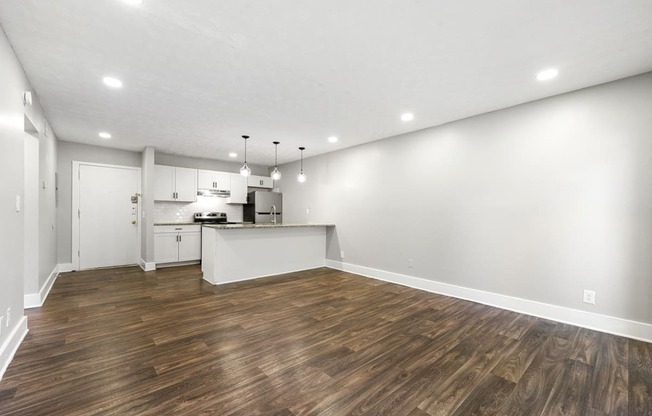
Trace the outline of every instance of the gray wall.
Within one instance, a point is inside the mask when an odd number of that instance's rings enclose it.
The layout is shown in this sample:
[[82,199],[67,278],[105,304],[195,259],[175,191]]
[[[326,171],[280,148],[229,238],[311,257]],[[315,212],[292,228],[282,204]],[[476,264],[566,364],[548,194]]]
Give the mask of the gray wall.
[[[339,249],[344,250],[344,262],[422,278],[652,324],[652,310],[649,299],[652,287],[652,106],[652,73],[619,81],[304,160],[308,183],[297,184],[298,163],[282,166],[285,222],[336,222],[338,246],[329,252],[329,259],[339,260]],[[581,302],[583,288],[597,291],[596,307]]]
[[55,179],[57,168],[57,153],[58,141],[56,136],[45,117],[41,114],[39,125],[43,127],[39,134],[39,182],[38,186],[39,200],[39,290],[43,286],[57,264],[57,231],[58,227],[57,220],[57,197]]
[[72,162],[77,161],[126,166],[141,167],[142,153],[107,148],[64,141],[60,140],[58,144],[58,180],[59,184],[58,207],[58,221],[59,227],[57,235],[58,247],[58,263],[71,263],[72,241]]
[[[243,161],[231,162],[208,159],[189,157],[159,153],[157,152],[155,156],[155,164],[200,169],[238,173],[243,164]],[[258,165],[249,165],[253,175],[261,175],[268,176],[268,168]]]
[[[29,136],[24,132],[24,108],[22,100],[22,92],[31,88],[20,64],[14,53],[4,33],[0,28],[0,102],[0,140],[2,147],[0,154],[0,216],[3,222],[2,228],[5,238],[0,239],[0,263],[2,267],[0,274],[0,316],[6,317],[7,308],[11,308],[12,316],[7,328],[7,321],[3,321],[3,326],[0,333],[0,346],[3,345],[24,315],[23,311],[24,299],[23,294],[24,250],[24,212],[22,202],[24,198],[24,139]],[[21,211],[16,213],[16,196],[21,197]],[[0,349],[0,366],[7,357],[5,352]]]
[[155,149],[152,147],[146,147],[142,153],[141,173],[142,177],[141,184],[141,189],[142,193],[141,200],[141,207],[143,218],[141,218],[141,261],[147,262],[154,262],[154,211],[154,203],[153,192],[155,185],[154,171],[155,157]]
[[56,197],[55,182],[57,150],[57,138],[46,119],[36,94],[32,90],[33,104],[25,107],[25,131],[29,131],[31,135],[26,134],[23,141],[25,145],[24,150],[24,185],[25,221],[24,244],[26,255],[24,259],[24,294],[34,294],[38,293],[54,270],[57,264],[56,215]]

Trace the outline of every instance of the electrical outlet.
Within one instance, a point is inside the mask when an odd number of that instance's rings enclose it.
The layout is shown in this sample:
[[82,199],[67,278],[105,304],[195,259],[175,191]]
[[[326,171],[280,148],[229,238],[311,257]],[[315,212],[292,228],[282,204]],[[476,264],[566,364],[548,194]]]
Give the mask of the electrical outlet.
[[595,305],[596,303],[596,292],[591,290],[584,290],[583,295],[583,302],[589,304]]
[[7,308],[6,319],[6,326],[9,327],[10,323],[11,312],[11,308]]
[[414,269],[414,259],[410,258],[408,260],[407,267],[410,269]]
[[344,259],[344,251],[341,251],[340,254],[341,259]]
[[310,208],[306,208],[306,214],[309,215],[310,213]]

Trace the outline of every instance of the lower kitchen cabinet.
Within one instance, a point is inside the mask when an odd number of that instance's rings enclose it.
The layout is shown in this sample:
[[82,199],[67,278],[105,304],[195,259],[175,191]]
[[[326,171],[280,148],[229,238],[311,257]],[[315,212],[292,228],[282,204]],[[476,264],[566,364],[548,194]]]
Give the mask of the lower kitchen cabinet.
[[156,264],[183,262],[190,261],[196,261],[201,259],[201,225],[190,225],[176,226],[162,225],[160,226],[155,226],[154,236],[155,244],[155,260]]

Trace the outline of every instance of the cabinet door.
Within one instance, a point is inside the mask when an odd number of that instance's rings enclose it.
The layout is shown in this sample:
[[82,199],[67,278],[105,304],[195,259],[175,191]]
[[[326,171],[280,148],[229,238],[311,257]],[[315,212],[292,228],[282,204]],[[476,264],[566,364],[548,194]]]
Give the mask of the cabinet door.
[[197,200],[197,169],[182,168],[178,167],[175,170],[175,181],[177,197],[176,201],[193,202]]
[[214,172],[214,179],[217,185],[217,190],[225,190],[227,191],[231,189],[231,174],[227,172]]
[[186,261],[199,260],[201,257],[201,232],[185,232],[179,234],[180,241],[179,242],[179,250],[178,261]]
[[273,181],[271,177],[261,177],[261,187],[270,189],[273,188]]
[[228,202],[230,204],[246,204],[247,194],[247,178],[239,174],[230,174],[231,183],[231,187],[230,198]]
[[178,251],[179,244],[177,240],[178,234],[176,233],[163,233],[154,235],[155,243],[155,263],[167,263],[179,261],[179,249]]
[[255,175],[249,175],[251,176],[247,177],[247,183],[248,187],[260,187],[261,179],[263,177]]
[[174,194],[174,180],[175,168],[170,166],[154,165],[154,172],[155,176],[154,180],[155,184],[154,191],[154,200],[159,201],[175,201]]
[[248,186],[250,187],[263,188],[267,188],[271,189],[273,186],[273,182],[271,178],[271,177],[253,175],[248,177]]
[[206,170],[197,170],[197,178],[198,186],[197,184],[198,189],[208,190],[212,190],[217,189],[215,185],[216,180],[215,179],[215,173],[217,172]]

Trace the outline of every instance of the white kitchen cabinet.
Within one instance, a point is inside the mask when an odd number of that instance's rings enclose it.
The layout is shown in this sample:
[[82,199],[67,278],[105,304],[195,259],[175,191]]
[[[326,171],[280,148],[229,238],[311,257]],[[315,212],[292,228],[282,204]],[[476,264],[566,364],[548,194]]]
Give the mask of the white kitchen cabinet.
[[197,199],[197,170],[195,169],[159,165],[155,165],[155,178],[154,201],[161,201],[195,202]]
[[269,189],[273,188],[273,181],[271,177],[269,177],[252,175],[248,177],[248,186],[250,187],[265,188]]
[[178,238],[178,233],[155,233],[155,263],[171,263],[179,261],[178,250],[179,245]]
[[185,232],[179,234],[180,240],[179,239],[178,257],[178,261],[182,262],[185,261],[192,261],[201,259],[201,231],[194,232]]
[[243,176],[239,174],[230,174],[231,185],[230,196],[228,203],[231,204],[247,204],[247,177]]
[[229,191],[231,188],[231,179],[230,173],[226,172],[213,171],[209,170],[198,170],[198,189],[203,190],[225,191]]
[[155,262],[158,264],[201,260],[201,225],[184,225],[182,226],[155,226],[154,236],[155,242]]

